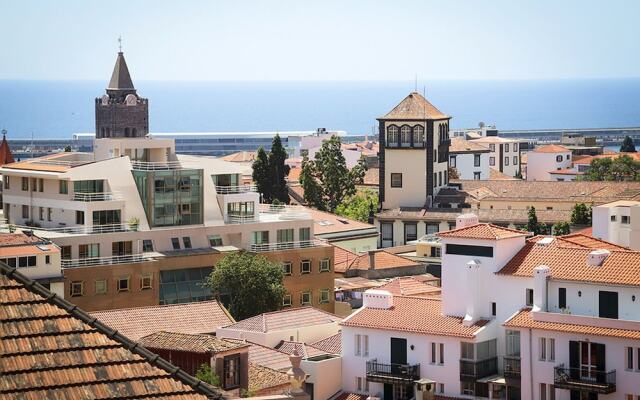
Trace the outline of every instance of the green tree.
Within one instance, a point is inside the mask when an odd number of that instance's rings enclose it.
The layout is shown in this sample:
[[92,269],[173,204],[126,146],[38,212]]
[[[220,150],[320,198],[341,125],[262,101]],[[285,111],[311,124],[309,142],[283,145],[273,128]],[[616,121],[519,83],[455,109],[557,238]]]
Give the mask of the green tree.
[[368,222],[369,214],[372,209],[375,212],[378,208],[378,197],[377,193],[369,189],[361,190],[356,194],[345,199],[343,203],[339,204],[335,211],[336,214],[352,219],[364,222]]
[[592,218],[592,211],[591,207],[589,207],[584,203],[576,203],[573,208],[571,218],[571,224],[578,225],[590,225]]
[[564,221],[559,221],[561,222],[556,222],[552,227],[552,233],[555,237],[556,236],[566,235],[570,233],[570,225],[568,222]]
[[289,194],[286,179],[290,170],[290,166],[285,164],[288,155],[282,144],[279,134],[276,134],[273,140],[271,150],[269,153],[268,160],[269,169],[271,176],[271,194],[272,192],[271,201],[277,200],[285,204],[289,204]]
[[280,309],[285,291],[283,284],[283,273],[281,264],[270,261],[261,256],[241,251],[226,255],[216,265],[213,271],[206,281],[205,285],[211,288],[216,295],[227,307],[232,316],[237,320],[242,320],[266,312],[274,311]]
[[448,169],[448,174],[449,180],[454,180],[459,179],[459,175],[458,170],[454,167],[449,166]]
[[220,379],[218,375],[214,372],[209,364],[203,362],[200,366],[196,372],[195,377],[200,380],[209,384],[216,387],[220,386]]
[[622,152],[636,152],[636,150],[635,145],[633,140],[630,136],[626,135],[622,143],[619,151]]
[[321,147],[317,152],[313,161],[303,159],[303,167],[300,180],[305,193],[305,200],[308,204],[321,210],[326,210],[332,212],[349,197],[356,194],[356,185],[362,183],[367,168],[363,158],[350,171],[346,165],[346,161],[342,153],[340,137],[334,135],[328,140],[324,141]]
[[262,195],[262,201],[266,203],[270,203],[272,198],[272,187],[271,176],[268,156],[262,145],[257,152],[256,158],[252,165],[252,177],[257,187],[258,192]]
[[628,155],[624,155],[614,158],[597,158],[592,161],[588,170],[583,177],[583,180],[594,181],[635,181],[640,180],[640,163],[636,161]]
[[540,225],[537,218],[536,210],[534,206],[531,206],[528,212],[528,220],[526,228],[527,231],[531,232],[535,235],[538,235],[540,232]]
[[65,145],[64,152],[71,152],[72,150],[71,146],[67,145],[66,147]]

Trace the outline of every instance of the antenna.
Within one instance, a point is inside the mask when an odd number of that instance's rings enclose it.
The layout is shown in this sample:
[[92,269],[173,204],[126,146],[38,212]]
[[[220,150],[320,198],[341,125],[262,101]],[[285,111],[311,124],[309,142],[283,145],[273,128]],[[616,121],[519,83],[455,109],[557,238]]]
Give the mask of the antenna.
[[121,54],[122,50],[122,36],[120,35],[117,40],[118,40],[119,46],[119,51]]
[[423,86],[423,97],[427,98],[426,97],[426,86],[427,85]]
[[417,92],[417,87],[418,75],[416,72],[415,76],[414,85],[414,91]]

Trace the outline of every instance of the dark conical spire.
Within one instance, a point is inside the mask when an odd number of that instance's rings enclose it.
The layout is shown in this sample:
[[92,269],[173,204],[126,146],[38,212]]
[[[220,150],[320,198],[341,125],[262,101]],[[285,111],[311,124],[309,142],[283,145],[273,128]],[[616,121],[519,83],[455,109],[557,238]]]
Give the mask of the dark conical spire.
[[124,52],[119,52],[109,84],[106,90],[135,90],[123,53]]

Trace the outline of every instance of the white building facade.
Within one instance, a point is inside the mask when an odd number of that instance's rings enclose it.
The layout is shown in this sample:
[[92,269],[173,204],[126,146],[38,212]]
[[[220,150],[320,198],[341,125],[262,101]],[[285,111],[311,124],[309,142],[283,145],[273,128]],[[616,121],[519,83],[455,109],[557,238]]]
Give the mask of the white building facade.
[[[527,153],[527,164],[526,179],[530,181],[535,181],[539,180],[546,181],[562,179],[567,180],[574,180],[567,177],[572,173],[567,174],[566,170],[571,168],[572,164],[571,150],[563,146],[555,145],[548,145],[539,147]],[[560,176],[554,177],[551,172],[560,172]]]
[[490,149],[489,158],[489,167],[500,172],[512,177],[522,173],[521,166],[521,145],[522,141],[515,139],[508,139],[495,136],[487,136],[472,140],[473,142],[485,146]]
[[640,250],[640,201],[621,200],[610,203],[600,205],[592,208],[592,224],[593,228],[592,235],[597,238],[636,250]]
[[490,175],[489,159],[490,150],[486,147],[470,141],[460,138],[452,138],[449,153],[449,167],[456,170],[459,179],[466,180],[485,180],[489,179]]

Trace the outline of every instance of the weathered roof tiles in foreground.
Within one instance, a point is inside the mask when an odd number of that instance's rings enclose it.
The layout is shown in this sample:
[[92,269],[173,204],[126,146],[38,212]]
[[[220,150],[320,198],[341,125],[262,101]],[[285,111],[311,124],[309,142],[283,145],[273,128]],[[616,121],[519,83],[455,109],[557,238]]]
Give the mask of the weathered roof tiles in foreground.
[[448,231],[437,233],[437,236],[447,238],[451,237],[454,238],[480,239],[487,240],[497,240],[517,237],[526,236],[530,234],[529,232],[512,229],[486,223],[479,223],[469,226],[455,229]]

